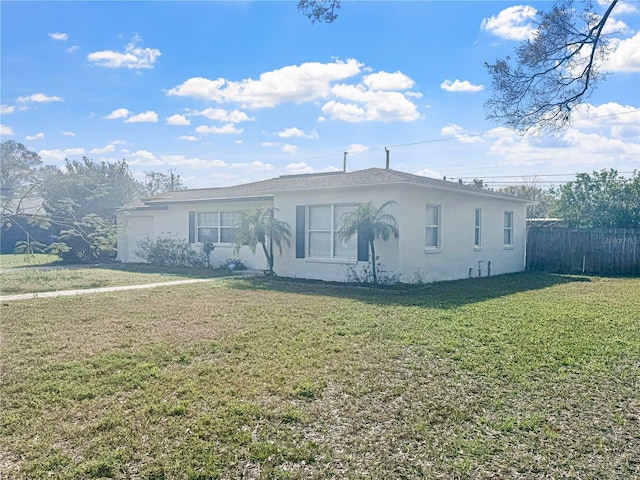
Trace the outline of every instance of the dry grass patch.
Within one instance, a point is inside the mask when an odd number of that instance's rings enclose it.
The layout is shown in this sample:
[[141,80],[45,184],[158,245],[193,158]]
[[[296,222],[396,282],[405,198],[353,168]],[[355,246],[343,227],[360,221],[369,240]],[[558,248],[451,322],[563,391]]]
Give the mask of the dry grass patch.
[[441,284],[414,295],[398,297],[334,287],[240,280],[74,298],[45,299],[2,304],[2,414],[0,424],[0,466],[9,478],[303,478],[629,478],[639,475],[640,318],[639,279],[584,278],[525,274]]
[[206,269],[178,268],[159,267],[154,265],[106,263],[101,265],[92,266],[70,265],[65,266],[49,265],[21,265],[22,268],[11,268],[0,273],[0,294],[5,295],[47,292],[51,291],[85,289],[164,282],[193,278],[206,278],[227,275],[226,271]]

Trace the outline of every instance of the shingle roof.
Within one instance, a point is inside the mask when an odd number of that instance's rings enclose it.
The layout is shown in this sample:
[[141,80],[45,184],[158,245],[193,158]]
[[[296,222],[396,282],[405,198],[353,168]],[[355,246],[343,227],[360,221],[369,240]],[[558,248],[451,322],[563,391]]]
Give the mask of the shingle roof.
[[314,174],[288,175],[266,180],[228,187],[209,188],[175,191],[151,197],[126,205],[124,209],[165,205],[174,203],[197,202],[209,200],[236,199],[262,197],[272,197],[277,192],[347,187],[406,183],[437,188],[464,192],[476,195],[487,195],[528,202],[523,199],[453,182],[415,175],[390,169],[370,168],[370,169],[348,172],[333,172]]

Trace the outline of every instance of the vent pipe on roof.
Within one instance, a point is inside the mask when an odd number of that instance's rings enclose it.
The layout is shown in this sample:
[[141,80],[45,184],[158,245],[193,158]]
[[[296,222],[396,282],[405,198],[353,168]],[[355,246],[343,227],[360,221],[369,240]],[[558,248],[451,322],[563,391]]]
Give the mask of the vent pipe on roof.
[[343,167],[343,172],[347,173],[346,172],[346,168],[347,158],[348,152],[344,152]]
[[386,169],[388,170],[390,166],[390,160],[389,155],[390,153],[388,148],[386,147],[385,146],[386,160]]

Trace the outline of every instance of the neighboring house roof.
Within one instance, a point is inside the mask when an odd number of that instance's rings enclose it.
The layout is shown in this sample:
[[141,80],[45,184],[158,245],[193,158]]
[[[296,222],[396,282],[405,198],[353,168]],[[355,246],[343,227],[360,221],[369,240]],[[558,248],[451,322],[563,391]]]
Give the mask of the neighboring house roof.
[[217,200],[226,200],[272,198],[278,192],[340,188],[397,184],[409,184],[447,190],[457,191],[475,195],[498,197],[531,204],[529,200],[502,194],[459,183],[425,177],[388,169],[371,168],[364,170],[349,172],[334,172],[313,174],[287,175],[267,180],[227,187],[211,188],[175,191],[143,199],[120,208],[120,210],[143,209],[166,206],[170,204],[183,203],[194,203]]

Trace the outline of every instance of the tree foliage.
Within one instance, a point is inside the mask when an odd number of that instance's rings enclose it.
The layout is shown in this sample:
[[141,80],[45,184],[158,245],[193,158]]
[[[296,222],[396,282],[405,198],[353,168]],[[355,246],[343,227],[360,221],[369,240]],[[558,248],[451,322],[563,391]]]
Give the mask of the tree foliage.
[[506,186],[496,190],[496,192],[530,200],[535,203],[527,205],[527,218],[546,218],[550,217],[557,198],[554,191],[544,189],[538,185],[537,181],[534,179],[523,184]]
[[146,197],[157,195],[172,191],[184,190],[188,188],[184,184],[180,175],[174,175],[172,171],[170,174],[152,171],[145,173],[144,183],[142,189],[142,195]]
[[290,246],[290,238],[291,234],[289,225],[285,222],[275,218],[275,207],[268,208],[263,206],[259,206],[252,210],[243,212],[238,227],[234,241],[234,249],[237,254],[243,245],[248,245],[254,254],[258,244],[261,245],[267,261],[269,271],[273,273],[274,260],[273,249],[274,245],[278,247],[280,254],[282,253],[282,244],[283,242]]
[[589,96],[604,76],[598,69],[610,51],[604,29],[619,0],[612,0],[603,14],[595,13],[589,1],[581,11],[575,9],[572,0],[556,2],[548,12],[541,11],[537,13],[536,30],[532,39],[526,40],[516,48],[514,61],[509,57],[485,64],[492,79],[493,94],[486,103],[487,118],[519,131],[556,131],[565,127],[570,121],[573,110]]
[[82,161],[74,160],[66,160],[64,169],[49,167],[43,168],[41,173],[43,180],[39,189],[47,215],[40,220],[63,227],[58,239],[71,248],[61,256],[70,261],[84,261],[109,258],[114,255],[117,233],[114,212],[115,208],[133,200],[140,195],[140,184],[132,177],[125,160],[113,163],[98,162],[83,156]]
[[331,23],[337,19],[337,12],[340,8],[340,0],[299,0],[297,8],[314,23],[317,21],[324,23]]
[[346,242],[357,235],[363,238],[367,243],[369,251],[369,260],[374,284],[378,284],[377,260],[375,248],[375,241],[379,238],[387,242],[392,235],[395,239],[399,237],[399,232],[396,219],[393,215],[385,211],[387,207],[398,204],[394,200],[389,200],[376,209],[372,201],[358,204],[353,210],[344,214],[341,218],[338,225],[338,238],[342,241]]
[[25,201],[29,198],[35,196],[40,182],[39,171],[42,161],[36,153],[28,150],[24,145],[13,140],[9,140],[0,144],[0,212],[2,216],[2,226],[13,223],[16,215],[23,211],[25,207]]
[[640,228],[640,171],[634,171],[632,178],[626,178],[618,174],[615,169],[595,171],[591,174],[586,173],[578,174],[575,181],[569,182],[561,186],[558,191],[559,196],[555,209],[555,214],[563,219],[572,226],[587,227],[605,227]]

